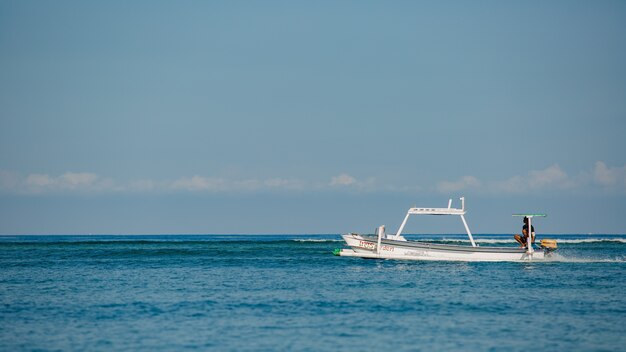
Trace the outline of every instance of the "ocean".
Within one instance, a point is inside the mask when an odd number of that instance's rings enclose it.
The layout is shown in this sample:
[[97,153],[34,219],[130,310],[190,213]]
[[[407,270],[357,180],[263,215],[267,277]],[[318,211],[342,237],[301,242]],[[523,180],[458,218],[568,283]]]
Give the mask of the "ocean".
[[[525,351],[624,351],[626,343],[626,235],[573,235],[539,236],[559,239],[558,260],[539,263],[506,263],[422,262],[362,259],[332,256],[333,249],[344,247],[339,235],[238,235],[0,236],[0,351],[210,350],[221,351]],[[510,235],[475,235],[480,245],[515,245]],[[447,244],[467,241],[463,235],[425,235],[414,237]]]

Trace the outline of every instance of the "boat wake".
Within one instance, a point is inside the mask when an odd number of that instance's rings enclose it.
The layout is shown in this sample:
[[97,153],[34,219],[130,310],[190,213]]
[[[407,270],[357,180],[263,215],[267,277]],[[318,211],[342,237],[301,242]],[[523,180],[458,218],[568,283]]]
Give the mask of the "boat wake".
[[576,244],[581,243],[603,243],[601,242],[619,243],[626,244],[626,239],[624,238],[599,238],[597,239],[557,239],[558,244],[559,243],[572,243]]
[[546,258],[545,262],[571,263],[626,263],[626,256],[618,256],[611,258],[586,257],[563,255],[556,253],[553,253],[551,258]]

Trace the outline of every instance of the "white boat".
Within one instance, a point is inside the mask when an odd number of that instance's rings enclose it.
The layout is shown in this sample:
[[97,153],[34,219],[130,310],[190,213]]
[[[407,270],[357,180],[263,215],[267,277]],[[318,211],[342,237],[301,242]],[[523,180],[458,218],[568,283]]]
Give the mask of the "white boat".
[[[548,259],[556,248],[556,241],[545,239],[540,242],[540,246],[535,247],[530,239],[525,247],[511,247],[479,246],[475,241],[471,233],[464,215],[466,214],[464,198],[462,196],[460,209],[451,207],[452,202],[450,198],[447,208],[422,208],[414,207],[409,209],[396,234],[385,234],[384,225],[377,228],[376,235],[362,235],[355,233],[341,235],[350,248],[338,249],[334,251],[334,255],[366,258],[415,260],[456,261],[540,261]],[[402,236],[402,232],[408,220],[411,215],[455,215],[460,217],[466,230],[471,245],[459,245],[443,244],[409,240]],[[513,214],[513,216],[524,216],[528,218],[528,228],[532,230],[532,218],[537,217],[545,217],[545,214]]]

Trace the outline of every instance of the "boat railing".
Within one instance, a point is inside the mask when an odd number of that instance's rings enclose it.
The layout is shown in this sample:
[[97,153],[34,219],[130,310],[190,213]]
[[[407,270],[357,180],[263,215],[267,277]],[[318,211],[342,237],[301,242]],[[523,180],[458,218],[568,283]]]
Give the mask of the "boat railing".
[[411,215],[457,215],[461,217],[464,226],[470,241],[473,247],[476,247],[477,245],[474,240],[470,230],[468,226],[464,216],[466,212],[465,210],[464,197],[461,197],[461,208],[451,208],[452,200],[453,199],[449,199],[448,206],[447,208],[437,208],[415,207],[409,209],[402,223],[395,236],[397,238],[401,237],[402,232],[408,220]]

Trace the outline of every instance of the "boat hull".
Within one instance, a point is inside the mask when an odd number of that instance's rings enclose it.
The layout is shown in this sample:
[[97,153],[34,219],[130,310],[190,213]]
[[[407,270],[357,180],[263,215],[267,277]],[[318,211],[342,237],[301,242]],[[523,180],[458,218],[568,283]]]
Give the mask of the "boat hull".
[[550,257],[542,250],[537,250],[529,254],[525,248],[507,247],[480,247],[440,244],[416,241],[403,241],[386,238],[381,239],[380,250],[378,250],[378,239],[374,236],[364,236],[356,234],[347,234],[342,236],[351,249],[344,249],[337,253],[341,256],[350,256],[368,258],[413,260],[459,261],[543,261]]

